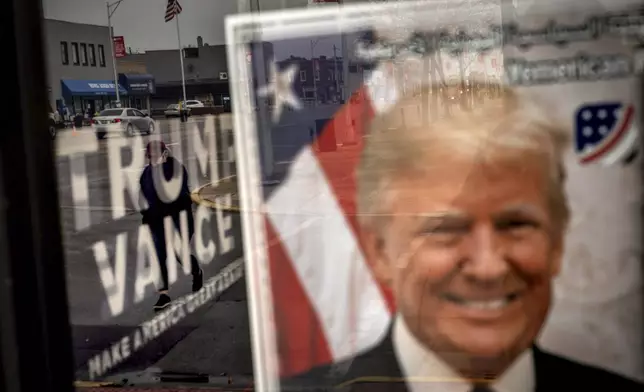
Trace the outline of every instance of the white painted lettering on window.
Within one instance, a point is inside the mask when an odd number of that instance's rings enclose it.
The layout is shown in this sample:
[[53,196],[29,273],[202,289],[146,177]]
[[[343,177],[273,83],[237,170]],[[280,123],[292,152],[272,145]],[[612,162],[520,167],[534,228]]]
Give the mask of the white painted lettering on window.
[[161,277],[158,257],[150,230],[148,225],[141,225],[138,230],[137,257],[137,263],[135,284],[135,295],[134,302],[139,303],[144,299],[146,290],[150,284],[154,285],[157,290],[160,286]]
[[113,316],[121,314],[124,310],[125,298],[125,283],[127,240],[127,233],[120,233],[116,239],[116,250],[115,254],[114,269],[111,265],[105,241],[100,241],[93,245],[93,249],[94,257],[99,271],[99,275],[106,294],[110,311]]

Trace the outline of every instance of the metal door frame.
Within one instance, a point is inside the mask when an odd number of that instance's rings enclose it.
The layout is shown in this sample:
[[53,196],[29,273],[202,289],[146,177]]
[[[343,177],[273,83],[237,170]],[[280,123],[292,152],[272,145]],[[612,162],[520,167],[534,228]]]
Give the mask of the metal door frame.
[[57,190],[57,176],[52,143],[46,132],[48,99],[43,36],[43,12],[40,0],[6,0],[4,4],[3,21],[5,53],[4,64],[11,69],[5,76],[3,96],[7,97],[0,138],[0,279],[0,390],[11,392],[25,391],[56,392],[72,391],[74,378],[71,334],[67,301],[64,259]]

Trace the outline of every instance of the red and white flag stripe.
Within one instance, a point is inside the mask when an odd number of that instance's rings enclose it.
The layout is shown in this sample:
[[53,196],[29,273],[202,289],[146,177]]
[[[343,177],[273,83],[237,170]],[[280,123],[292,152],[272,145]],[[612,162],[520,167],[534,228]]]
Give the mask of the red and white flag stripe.
[[[347,147],[331,153],[318,153],[310,145],[301,151],[292,164],[288,177],[266,202],[266,224],[270,269],[281,376],[287,376],[303,372],[313,367],[346,359],[377,344],[386,332],[394,309],[390,293],[375,281],[364,258],[359,241],[355,199],[356,185],[354,174],[361,148],[360,142],[356,147]],[[393,78],[384,77],[376,70],[372,75],[379,83],[367,83],[354,94],[354,98],[342,107],[322,132],[320,138],[329,138],[337,126],[348,127],[352,124],[345,124],[348,110],[358,140],[362,139],[364,121],[373,117],[374,113],[384,110],[396,100],[397,90],[394,85],[383,86],[383,83],[393,83]]]
[[182,8],[178,1],[179,0],[168,0],[165,16],[165,22],[168,22],[175,18],[175,16],[176,16],[182,12]]

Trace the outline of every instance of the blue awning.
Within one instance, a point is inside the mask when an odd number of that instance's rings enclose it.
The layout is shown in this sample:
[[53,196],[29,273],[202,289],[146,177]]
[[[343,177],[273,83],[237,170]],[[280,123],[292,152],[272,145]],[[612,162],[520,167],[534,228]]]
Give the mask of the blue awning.
[[155,94],[156,90],[155,81],[154,76],[147,74],[119,74],[119,83],[127,89],[130,95],[148,95]]
[[[61,80],[62,89],[64,97],[79,96],[116,96],[114,81],[106,80]],[[127,95],[127,90],[125,89],[119,84],[119,94],[123,95]]]

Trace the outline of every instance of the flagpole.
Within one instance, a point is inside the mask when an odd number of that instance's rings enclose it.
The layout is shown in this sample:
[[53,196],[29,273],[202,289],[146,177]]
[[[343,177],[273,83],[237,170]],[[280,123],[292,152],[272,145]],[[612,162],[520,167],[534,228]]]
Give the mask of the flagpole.
[[182,83],[183,101],[183,105],[185,105],[187,100],[186,97],[186,90],[185,81],[183,56],[183,52],[181,42],[179,24],[179,13],[175,14],[177,34],[179,51],[180,59],[181,73]]

